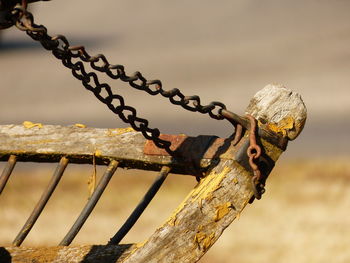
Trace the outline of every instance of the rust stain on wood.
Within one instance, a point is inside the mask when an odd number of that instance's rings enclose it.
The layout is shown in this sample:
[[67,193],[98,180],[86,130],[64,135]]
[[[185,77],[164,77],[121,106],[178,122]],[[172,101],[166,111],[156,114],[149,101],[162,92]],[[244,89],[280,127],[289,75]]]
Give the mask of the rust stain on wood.
[[[185,135],[175,135],[161,134],[159,139],[165,140],[171,142],[171,150],[175,151],[176,150],[181,146],[188,137]],[[155,145],[153,141],[149,140],[147,140],[144,147],[144,154],[151,155],[165,156],[169,156],[170,155],[165,149],[159,148]]]
[[[171,150],[177,153],[181,156],[200,156],[204,159],[211,159],[217,154],[220,147],[224,145],[225,139],[214,136],[206,136],[190,137],[182,134],[178,135],[161,134],[160,137],[162,139],[171,142]],[[147,140],[144,147],[144,154],[148,155],[165,156],[171,156],[167,151],[156,146],[153,141]],[[230,156],[226,157],[229,158]]]

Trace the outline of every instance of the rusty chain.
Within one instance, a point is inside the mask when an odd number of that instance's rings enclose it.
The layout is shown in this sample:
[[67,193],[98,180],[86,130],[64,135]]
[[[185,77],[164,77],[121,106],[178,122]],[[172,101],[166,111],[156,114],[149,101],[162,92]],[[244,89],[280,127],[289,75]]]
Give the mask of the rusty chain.
[[[257,144],[255,135],[256,125],[256,121],[254,117],[247,115],[247,119],[239,116],[227,110],[224,104],[216,101],[212,102],[207,105],[202,105],[199,96],[186,96],[178,89],[164,90],[160,80],[147,80],[140,72],[136,72],[130,76],[126,73],[123,65],[118,65],[110,64],[105,56],[101,54],[90,56],[83,46],[71,46],[65,36],[59,35],[52,37],[48,34],[45,26],[35,24],[33,15],[26,9],[27,3],[34,2],[40,0],[13,0],[16,4],[12,9],[10,18],[6,16],[6,23],[4,28],[14,24],[19,29],[26,32],[33,40],[40,42],[44,48],[51,51],[56,58],[62,61],[63,65],[70,69],[74,77],[81,81],[84,87],[91,92],[113,112],[117,115],[125,122],[130,124],[134,130],[141,132],[145,138],[153,141],[158,147],[163,148],[173,155],[174,153],[170,148],[171,142],[161,139],[159,129],[155,128],[150,128],[148,120],[141,118],[137,116],[136,109],[125,104],[123,97],[113,92],[109,84],[100,82],[95,71],[86,71],[87,64],[94,70],[105,74],[113,79],[119,79],[124,82],[129,83],[130,86],[138,90],[144,91],[151,95],[161,95],[169,100],[172,104],[180,106],[187,110],[204,114],[208,114],[211,118],[218,120],[228,119],[235,127],[236,132],[234,140],[236,145],[242,135],[242,128],[248,129],[250,125],[250,133],[249,137],[250,145],[247,151],[250,166],[253,170],[252,185],[253,192],[256,199],[260,199],[262,194],[265,190],[264,185],[261,181],[261,173],[258,166],[255,162],[261,156],[261,147]],[[0,0],[0,4],[4,2]]]
[[[92,71],[87,73],[85,64],[88,64],[96,71],[104,73],[113,79],[118,79],[129,84],[133,88],[144,91],[151,95],[160,95],[169,99],[172,104],[178,105],[189,111],[207,114],[212,118],[218,120],[228,119],[235,125],[237,124],[236,120],[225,117],[222,113],[223,111],[227,112],[226,107],[223,103],[214,101],[207,105],[202,105],[199,96],[185,96],[179,89],[163,90],[161,80],[147,80],[139,71],[129,76],[126,73],[123,65],[118,65],[110,64],[107,59],[102,53],[95,56],[90,56],[83,46],[71,46],[65,36],[59,35],[52,37],[48,35],[46,27],[34,23],[33,15],[22,6],[17,4],[12,11],[12,19],[17,28],[25,32],[33,39],[41,43],[44,48],[51,51],[55,57],[61,60],[64,66],[72,70],[73,76],[80,80],[86,89],[90,90],[100,101],[106,105],[125,122],[130,124],[135,131],[140,131],[148,139],[153,140],[158,147],[163,148],[170,152],[170,142],[160,139],[160,133],[158,129],[149,127],[149,122],[145,119],[137,117],[135,108],[126,105],[122,96],[114,94],[109,84],[99,82],[97,74]],[[235,115],[236,118],[240,118]]]

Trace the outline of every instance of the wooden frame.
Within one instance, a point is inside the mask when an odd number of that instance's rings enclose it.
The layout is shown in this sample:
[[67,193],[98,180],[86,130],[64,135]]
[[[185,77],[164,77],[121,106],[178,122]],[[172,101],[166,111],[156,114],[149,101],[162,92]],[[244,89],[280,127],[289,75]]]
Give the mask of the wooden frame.
[[[107,163],[111,160],[117,160],[121,166],[153,170],[159,170],[164,166],[170,167],[170,172],[202,176],[199,182],[172,214],[145,242],[125,245],[85,246],[75,246],[43,248],[8,247],[0,249],[0,262],[27,262],[31,260],[38,262],[116,262],[133,263],[140,262],[196,262],[203,256],[252,199],[253,195],[251,180],[252,172],[246,164],[245,150],[249,144],[249,132],[245,132],[237,145],[231,145],[231,138],[223,139],[211,136],[193,138],[177,136],[171,138],[181,141],[177,147],[181,148],[185,140],[190,140],[196,147],[192,153],[189,146],[185,147],[186,151],[190,151],[189,158],[177,159],[161,151],[149,152],[149,142],[132,129],[95,129],[78,126],[65,127],[34,124],[28,126],[10,125],[0,126],[0,160],[6,160],[12,155],[16,155],[19,161],[49,161],[56,162],[63,156],[76,163],[91,162],[93,156],[98,164]],[[258,120],[259,128],[278,137],[293,140],[300,134],[306,119],[306,109],[301,96],[279,85],[268,85],[254,96],[249,105],[246,112],[252,115]],[[284,149],[265,138],[260,138],[259,143],[263,151],[263,157],[271,167],[265,171],[266,177]],[[13,261],[5,261],[7,257]]]

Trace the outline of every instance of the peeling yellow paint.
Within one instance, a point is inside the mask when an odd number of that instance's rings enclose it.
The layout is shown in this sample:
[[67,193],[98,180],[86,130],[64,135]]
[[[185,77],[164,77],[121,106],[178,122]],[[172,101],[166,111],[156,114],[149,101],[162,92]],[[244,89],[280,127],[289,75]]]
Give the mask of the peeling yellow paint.
[[101,150],[97,150],[99,149],[95,150],[94,156],[99,157],[103,156],[102,155],[102,154]]
[[194,242],[196,243],[198,248],[204,250],[202,251],[207,251],[212,245],[215,241],[214,239],[215,235],[216,234],[212,233],[208,236],[206,233],[202,232],[197,232],[194,238]]
[[172,214],[168,219],[167,222],[170,226],[174,226],[178,224],[179,223],[177,219],[177,215],[185,206],[187,202],[191,197],[194,190],[193,188],[188,195],[186,197],[175,210]]
[[49,139],[46,139],[42,140],[38,140],[28,141],[22,142],[22,144],[31,145],[44,144],[53,143],[51,142],[55,142],[58,140]]
[[176,226],[178,223],[176,215],[172,216],[171,216],[168,221],[168,224],[171,226]]
[[211,234],[204,239],[203,243],[203,247],[204,251],[207,251],[212,245],[215,241],[214,238],[215,236],[213,232],[212,234]]
[[73,125],[76,127],[81,128],[86,128],[87,126],[83,124],[78,123]]
[[283,150],[282,150],[276,146],[263,139],[261,141],[265,152],[275,163],[283,152]]
[[30,129],[34,127],[43,128],[43,124],[39,123],[34,123],[30,121],[24,121],[23,124],[24,127],[28,129]]
[[198,245],[205,239],[206,235],[206,234],[202,232],[198,232],[198,234],[197,232],[194,238],[195,243],[199,244]]
[[229,213],[231,208],[233,207],[231,202],[228,202],[224,204],[217,207],[216,208],[214,220],[216,222],[220,220]]
[[139,248],[144,246],[147,242],[147,240],[144,241],[136,244],[136,248]]
[[107,136],[114,136],[124,134],[124,133],[135,132],[135,131],[132,127],[129,127],[125,128],[120,128],[112,129],[108,129],[107,134]]
[[282,134],[284,137],[287,136],[287,131],[293,129],[294,127],[295,120],[291,117],[290,116],[283,119],[278,123],[277,124],[273,123],[269,123],[267,124],[267,128],[276,133],[282,133]]
[[207,177],[203,178],[201,183],[199,184],[193,189],[191,191],[184,200],[175,210],[166,222],[171,226],[174,226],[179,224],[177,217],[177,215],[185,206],[189,202],[198,202],[200,208],[204,199],[210,201],[213,197],[212,193],[219,189],[222,181],[231,170],[230,167],[225,166],[222,171],[218,174],[214,173],[209,174]]
[[132,256],[135,252],[146,244],[148,240],[145,240],[145,241],[138,243],[134,244],[130,249],[131,250],[129,254],[124,260],[125,261]]
[[232,180],[235,185],[239,184],[238,183],[238,180],[235,176],[233,179],[234,180]]
[[194,200],[202,199],[204,198],[207,200],[211,200],[212,196],[210,195],[221,187],[221,183],[222,181],[231,170],[231,168],[226,166],[225,166],[222,171],[218,174],[214,173],[208,175],[205,179],[205,181],[198,185],[197,186],[197,187],[193,189],[192,194]]

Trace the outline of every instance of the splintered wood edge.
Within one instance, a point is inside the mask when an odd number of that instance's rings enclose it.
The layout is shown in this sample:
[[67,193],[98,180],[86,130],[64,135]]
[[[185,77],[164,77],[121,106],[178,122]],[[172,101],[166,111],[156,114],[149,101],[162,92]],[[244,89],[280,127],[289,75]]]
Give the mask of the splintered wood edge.
[[294,140],[302,131],[306,121],[307,115],[307,109],[300,95],[297,93],[286,88],[282,85],[278,84],[269,84],[253,96],[245,112],[255,117],[259,122],[259,124],[272,131],[286,137],[290,140]]

